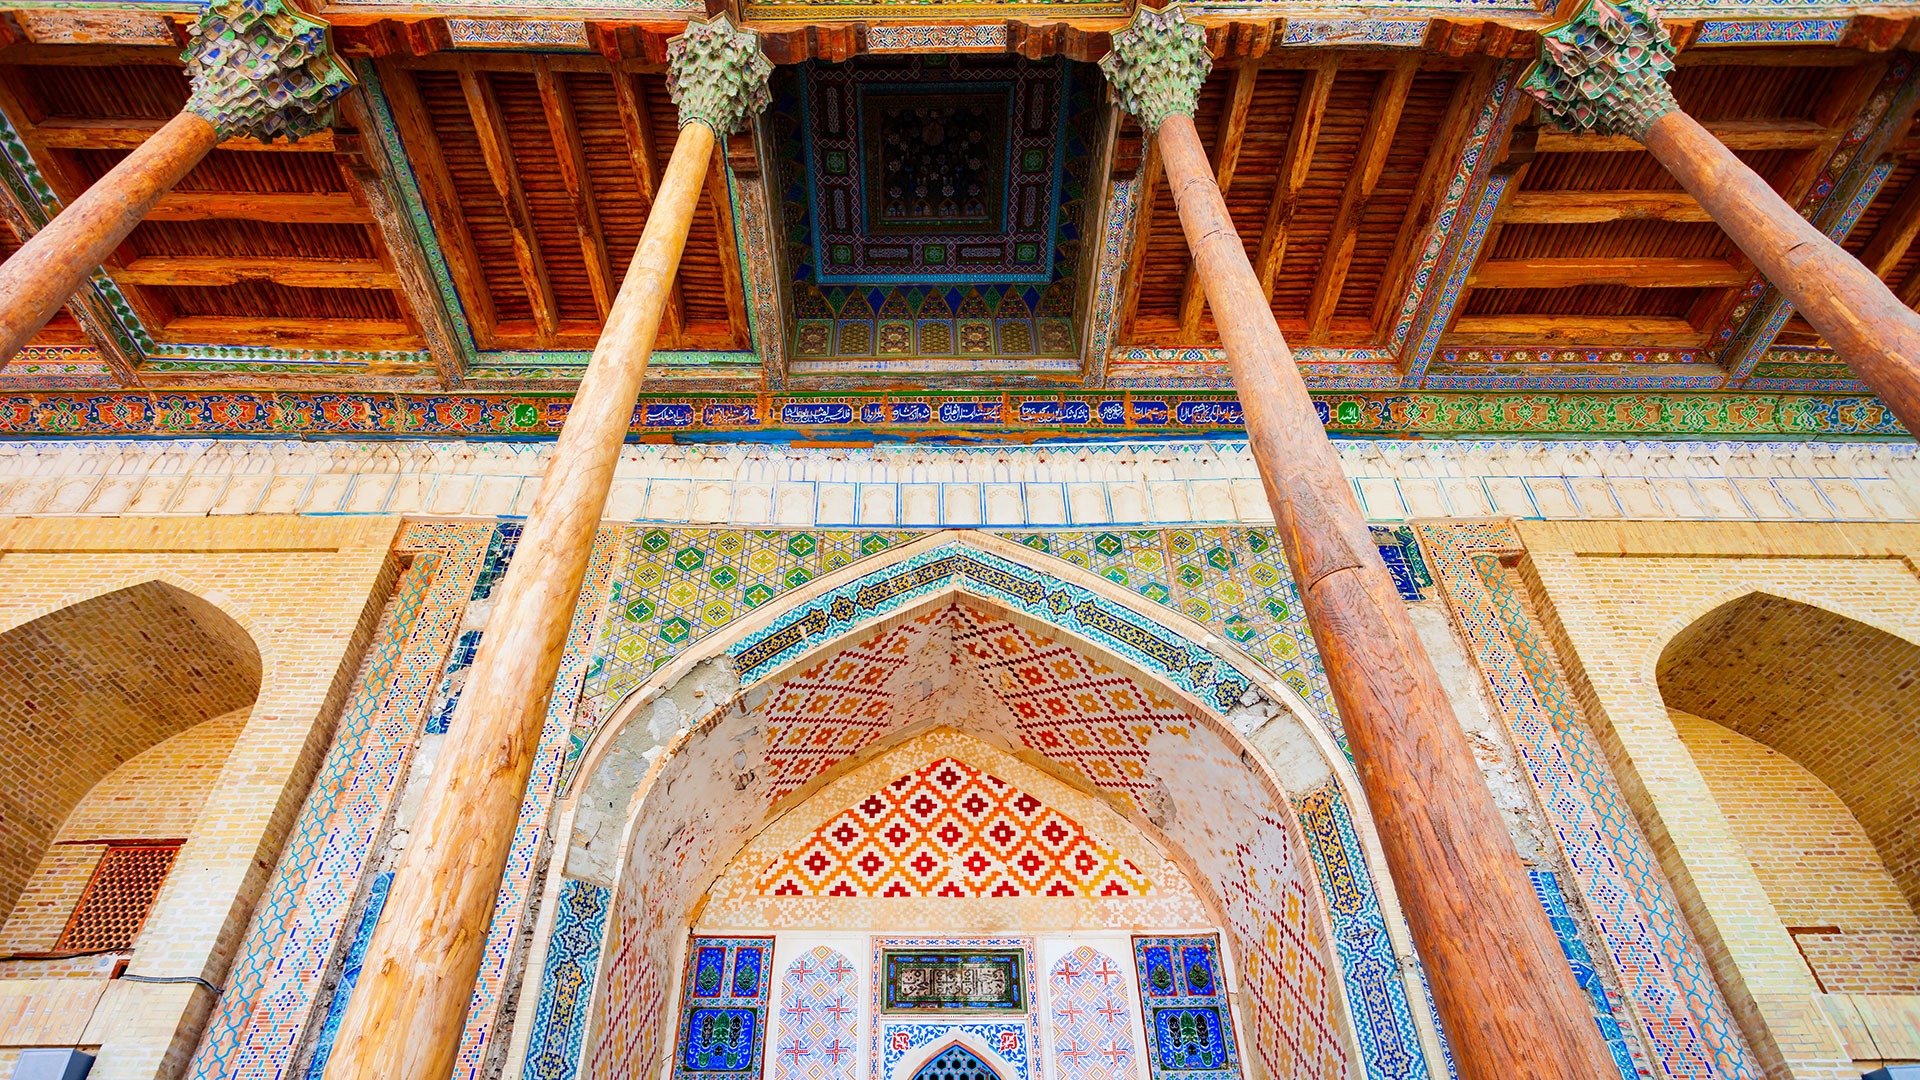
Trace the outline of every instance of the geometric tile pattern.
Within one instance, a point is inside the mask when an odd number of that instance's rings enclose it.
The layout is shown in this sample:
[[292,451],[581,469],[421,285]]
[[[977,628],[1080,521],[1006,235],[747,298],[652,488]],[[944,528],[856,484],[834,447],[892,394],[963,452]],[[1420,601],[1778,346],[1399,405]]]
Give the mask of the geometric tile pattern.
[[1189,937],[1135,937],[1134,949],[1146,1026],[1150,1072],[1154,1080],[1235,1080],[1240,1076],[1238,1054],[1220,966],[1217,937],[1208,935]]
[[977,897],[1052,896],[1137,896],[1149,891],[1147,880],[1131,862],[1091,836],[1077,822],[1001,780],[952,757],[943,757],[899,778],[814,831],[801,846],[783,853],[761,876],[758,890],[764,895],[788,896]]
[[604,638],[589,676],[587,695],[603,715],[681,649],[791,589],[803,586],[814,578],[913,538],[911,533],[796,532],[634,527],[622,531]]
[[872,947],[870,1077],[874,1080],[908,1080],[907,1075],[896,1070],[905,1056],[931,1044],[955,1041],[961,1036],[969,1037],[989,1052],[983,1058],[996,1066],[995,1073],[1006,1080],[1037,1080],[1041,1072],[1039,1058],[1040,1021],[1036,1010],[1022,1018],[884,1019],[886,951],[906,949],[941,950],[1020,950],[1019,967],[1024,973],[1024,983],[1018,989],[1022,1000],[1031,1003],[1037,1000],[1032,938],[906,938],[874,937]]
[[1611,771],[1577,714],[1543,637],[1507,579],[1498,557],[1524,548],[1510,522],[1416,526],[1496,707],[1568,861],[1569,870],[1639,1017],[1663,1077],[1756,1080],[1761,1074],[1722,999],[1699,946],[1682,921],[1634,818],[1621,800]]
[[1535,892],[1547,913],[1565,956],[1581,988],[1587,992],[1594,1007],[1596,1021],[1623,1080],[1637,1080],[1638,1071],[1604,985],[1580,936],[1555,875],[1549,870],[1529,869],[1528,873]]
[[402,574],[348,698],[331,745],[229,977],[192,1067],[194,1080],[235,1077],[276,1078],[282,1074],[309,1023],[317,1021],[316,992],[343,931],[375,839],[396,798],[399,779],[418,739],[435,677],[451,647],[495,524],[489,523],[411,523],[403,528],[395,550],[414,553],[412,565]]
[[556,919],[549,941],[523,1074],[529,1080],[571,1080],[577,1073],[586,1030],[591,993],[603,939],[611,892],[607,887],[576,879],[563,880],[557,902]]
[[673,1073],[675,1080],[752,1080],[759,1076],[764,1048],[765,1017],[771,982],[772,939],[694,938],[689,943],[682,993],[683,1001]]
[[1113,959],[1090,947],[1080,946],[1055,963],[1050,978],[1054,1080],[1126,1080],[1134,1076],[1138,1051],[1132,1021],[1134,1011],[1126,978]]
[[322,1080],[333,1047],[363,965],[365,956],[391,886],[394,872],[388,871],[375,875],[358,925],[342,964],[340,975],[327,1004],[326,1012],[307,1071],[307,1080]]
[[846,956],[826,946],[816,947],[790,964],[782,978],[783,1005],[780,1012],[774,1056],[772,1080],[853,1080],[857,1064],[858,1045],[856,1029],[859,988],[854,967]]
[[1332,781],[1294,800],[1334,926],[1334,945],[1344,970],[1346,994],[1369,1080],[1423,1080],[1430,1076],[1401,976],[1400,964],[1339,785]]

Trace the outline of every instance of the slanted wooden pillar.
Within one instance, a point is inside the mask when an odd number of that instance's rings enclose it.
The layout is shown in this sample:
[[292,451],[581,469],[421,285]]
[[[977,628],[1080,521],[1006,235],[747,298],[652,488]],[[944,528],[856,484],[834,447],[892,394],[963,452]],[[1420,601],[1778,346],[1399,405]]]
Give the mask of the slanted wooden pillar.
[[0,364],[14,357],[142,220],[153,205],[225,138],[296,139],[331,125],[334,102],[353,82],[330,48],[327,27],[278,0],[223,0],[208,7],[193,24],[186,66],[194,87],[185,108],[35,234],[0,267]]
[[1666,81],[1675,49],[1657,14],[1645,0],[1585,0],[1565,21],[1541,35],[1542,55],[1522,83],[1548,119],[1570,130],[1627,135],[1642,143],[1891,410],[1909,431],[1920,436],[1920,319],[1875,274],[1795,211],[1770,185],[1679,107]]
[[1209,62],[1200,28],[1186,21],[1177,4],[1158,12],[1141,7],[1102,63],[1120,105],[1156,135],[1165,173],[1237,387],[1251,444],[1380,836],[1462,1076],[1474,1080],[1508,1080],[1513,1077],[1600,1078],[1617,1072],[1528,878],[1463,732],[1383,563],[1224,203],[1192,119]]
[[735,131],[768,103],[767,78],[772,68],[751,32],[735,30],[723,14],[707,23],[694,23],[668,45],[670,91],[680,111],[680,132],[640,241],[574,400],[514,557],[495,595],[496,605],[454,718],[448,743],[433,773],[326,1072],[328,1080],[447,1080],[454,1063],[560,658],[617,462],[718,135]]

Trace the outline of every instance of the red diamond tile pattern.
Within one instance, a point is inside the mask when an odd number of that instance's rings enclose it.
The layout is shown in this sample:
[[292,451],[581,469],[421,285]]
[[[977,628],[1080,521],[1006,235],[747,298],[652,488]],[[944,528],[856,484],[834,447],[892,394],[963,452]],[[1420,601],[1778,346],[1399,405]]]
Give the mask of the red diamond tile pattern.
[[1000,779],[953,758],[945,756],[897,779],[815,830],[807,839],[775,860],[757,883],[762,894],[783,896],[892,897],[1080,897],[1141,896],[1151,887],[1135,865],[1095,839],[1077,822]]
[[822,771],[853,754],[897,722],[890,678],[913,661],[914,653],[941,613],[936,612],[893,628],[839,652],[783,682],[764,704],[772,796],[777,799],[798,790]]

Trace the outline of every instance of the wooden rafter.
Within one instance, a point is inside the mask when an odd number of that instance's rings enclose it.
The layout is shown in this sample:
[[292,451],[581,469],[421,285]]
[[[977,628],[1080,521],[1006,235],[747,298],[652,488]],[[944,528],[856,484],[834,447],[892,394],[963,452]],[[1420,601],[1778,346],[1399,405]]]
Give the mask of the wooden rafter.
[[1639,257],[1619,258],[1556,257],[1495,259],[1480,263],[1469,280],[1473,288],[1504,289],[1565,288],[1589,285],[1610,285],[1653,288],[1705,288],[1744,285],[1748,275],[1746,267],[1723,259]]
[[721,140],[716,140],[706,172],[706,193],[712,217],[731,342],[737,345],[748,341],[748,327],[745,314],[745,303],[726,160]]
[[[165,120],[117,119],[54,118],[36,128],[41,144],[52,148],[94,150],[135,149],[165,124]],[[267,144],[254,139],[233,138],[217,145],[220,150],[241,151],[314,153],[332,153],[336,148],[331,130],[323,130],[293,143],[282,139]]]
[[215,342],[225,344],[304,348],[359,348],[381,350],[418,348],[423,342],[404,321],[363,319],[341,320],[269,317],[191,316],[175,319],[154,336],[164,341],[187,343]]
[[[1820,145],[1830,135],[1827,127],[1814,121],[1794,119],[1714,121],[1702,125],[1731,150],[1786,150],[1807,149]],[[1572,133],[1552,128],[1542,128],[1538,135],[1537,150],[1542,153],[1552,152],[1563,153],[1633,152],[1646,150],[1644,145],[1628,136]]]
[[238,192],[175,191],[165,194],[145,216],[146,220],[167,221],[243,220],[303,224],[373,224],[373,215],[349,192]]
[[[661,170],[647,106],[645,90],[634,73],[615,71],[614,84],[624,137],[639,189],[650,208],[661,181]],[[677,275],[671,286],[662,320],[660,344],[667,347],[680,345],[684,331],[684,304],[680,281]]]
[[509,224],[516,263],[532,310],[536,340],[540,347],[553,348],[558,328],[558,309],[511,144],[490,74],[465,67],[460,73],[461,84],[488,172]]
[[1490,91],[1495,74],[1494,64],[1482,63],[1471,73],[1457,78],[1434,144],[1429,152],[1378,287],[1369,322],[1376,335],[1390,323],[1398,309],[1413,272],[1414,266],[1438,211],[1447,186],[1457,170],[1478,109]]
[[1402,60],[1384,76],[1376,89],[1369,112],[1369,118],[1334,223],[1309,303],[1307,343],[1324,344],[1332,317],[1338,305],[1365,211],[1383,172],[1420,59],[1415,55]]
[[394,120],[408,151],[420,192],[463,303],[478,347],[494,348],[496,316],[491,293],[435,130],[411,72],[380,60],[378,68]]
[[595,197],[571,100],[563,83],[564,76],[547,63],[539,63],[533,71],[551,137],[557,153],[560,176],[567,193],[597,312],[603,321],[608,315],[619,285],[613,276]]
[[230,286],[249,281],[267,281],[295,288],[393,289],[398,285],[394,273],[377,260],[218,255],[214,256],[142,256],[108,272],[116,280],[127,284],[190,287]]
[[1119,285],[1119,307],[1116,342],[1131,340],[1137,318],[1143,274],[1155,216],[1156,197],[1164,173],[1156,139],[1149,133],[1145,136],[1147,148],[1138,171],[1134,232],[1123,277]]
[[1338,64],[1337,54],[1323,58],[1318,64],[1307,69],[1262,233],[1255,269],[1258,278],[1270,299],[1279,269],[1283,263],[1292,223],[1311,168]]
[[1597,341],[1626,346],[1685,348],[1703,346],[1707,335],[1682,318],[1635,316],[1592,317],[1555,315],[1512,315],[1504,316],[1460,316],[1454,323],[1451,331],[1461,339],[1489,345],[1590,345]]
[[[1223,195],[1231,187],[1246,132],[1254,89],[1259,75],[1259,67],[1247,60],[1235,71],[1225,115],[1221,122],[1214,149],[1215,180]],[[1205,299],[1200,278],[1194,267],[1190,263],[1183,285],[1179,308],[1180,340],[1191,345],[1199,340],[1200,323],[1205,309]]]
[[1515,224],[1579,224],[1631,220],[1655,220],[1671,222],[1706,222],[1712,219],[1692,196],[1683,191],[1602,190],[1598,191],[1553,191],[1513,192],[1504,201],[1497,220]]
[[1920,180],[1910,182],[1890,209],[1861,255],[1860,260],[1870,271],[1884,279],[1888,277],[1907,252],[1920,231]]

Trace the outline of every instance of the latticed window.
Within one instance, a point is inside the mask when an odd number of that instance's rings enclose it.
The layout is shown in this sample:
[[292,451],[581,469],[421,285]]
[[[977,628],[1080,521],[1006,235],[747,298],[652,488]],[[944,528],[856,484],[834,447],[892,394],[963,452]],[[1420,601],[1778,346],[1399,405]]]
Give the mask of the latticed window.
[[181,842],[176,840],[108,844],[55,948],[58,952],[89,952],[130,949],[176,857]]

